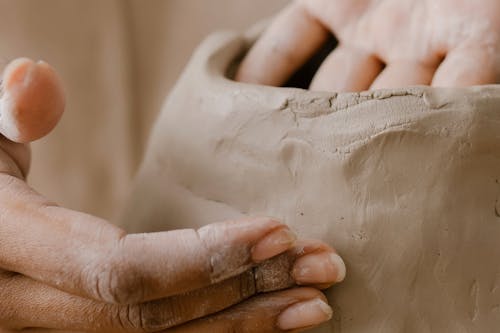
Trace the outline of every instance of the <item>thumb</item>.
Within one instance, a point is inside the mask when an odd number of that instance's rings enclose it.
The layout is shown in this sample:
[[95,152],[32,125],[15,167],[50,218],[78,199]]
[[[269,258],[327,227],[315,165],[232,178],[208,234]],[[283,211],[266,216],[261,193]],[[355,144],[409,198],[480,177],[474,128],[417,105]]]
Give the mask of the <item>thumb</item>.
[[65,105],[65,98],[60,79],[50,65],[41,61],[35,62],[26,58],[19,58],[8,64],[4,71],[2,79],[2,94],[0,100],[0,133],[10,140],[19,143],[27,143],[38,139],[46,135],[55,127],[62,115]]

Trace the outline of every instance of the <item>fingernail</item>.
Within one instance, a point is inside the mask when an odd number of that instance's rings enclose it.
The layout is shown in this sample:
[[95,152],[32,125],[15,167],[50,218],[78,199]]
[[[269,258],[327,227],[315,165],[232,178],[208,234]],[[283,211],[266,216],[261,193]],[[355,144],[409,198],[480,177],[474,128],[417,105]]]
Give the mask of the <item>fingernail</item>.
[[340,282],[345,278],[346,272],[346,267],[341,257],[335,253],[324,252],[320,253],[306,255],[296,260],[293,270],[293,276],[298,284],[317,284],[336,283]]
[[2,83],[6,90],[12,88],[12,86],[22,84],[28,71],[35,65],[31,59],[25,58],[19,58],[10,62],[5,68],[2,75],[3,79]]
[[341,257],[338,254],[334,253],[330,253],[330,260],[337,269],[337,273],[336,280],[337,283],[341,282],[345,279],[346,275],[346,267],[345,263]]
[[296,237],[294,233],[286,227],[282,227],[274,231],[267,235],[254,246],[252,250],[252,261],[259,262],[271,258],[289,249],[296,241]]
[[316,326],[331,319],[333,312],[330,306],[322,300],[318,298],[291,305],[280,314],[277,320],[277,325],[280,330],[290,330],[304,328],[312,326]]

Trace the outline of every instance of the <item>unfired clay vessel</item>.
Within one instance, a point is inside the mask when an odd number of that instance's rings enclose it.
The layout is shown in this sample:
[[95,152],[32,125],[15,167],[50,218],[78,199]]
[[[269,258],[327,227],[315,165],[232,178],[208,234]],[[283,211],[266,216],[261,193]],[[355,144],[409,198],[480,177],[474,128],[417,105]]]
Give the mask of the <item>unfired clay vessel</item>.
[[322,239],[336,248],[346,261],[348,273],[345,281],[326,292],[335,312],[334,320],[313,332],[455,332],[497,332],[500,328],[500,85],[459,89],[436,89],[421,87],[347,94],[318,93],[292,88],[277,88],[235,83],[226,75],[251,42],[247,37],[230,34],[216,34],[203,43],[170,96],[157,122],[123,222],[129,231],[154,231],[197,226],[246,214],[273,216],[283,219],[301,236]]

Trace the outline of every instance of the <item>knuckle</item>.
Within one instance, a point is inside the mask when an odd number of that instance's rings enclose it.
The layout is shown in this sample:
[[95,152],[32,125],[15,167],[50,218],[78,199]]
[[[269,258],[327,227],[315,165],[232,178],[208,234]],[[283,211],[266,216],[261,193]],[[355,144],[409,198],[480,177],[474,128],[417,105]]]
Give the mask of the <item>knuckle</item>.
[[113,320],[114,326],[119,328],[126,332],[147,332],[143,326],[142,310],[141,306],[137,305],[125,305],[117,308]]
[[213,282],[217,281],[220,269],[218,265],[219,257],[216,253],[212,248],[210,244],[215,243],[214,239],[216,238],[213,225],[208,225],[194,231],[200,247],[200,253],[205,253],[207,259],[206,261],[207,265],[206,270],[210,276],[210,280]]
[[137,272],[133,268],[126,264],[122,263],[116,263],[105,269],[99,274],[97,276],[97,282],[96,284],[98,293],[104,301],[119,304],[130,304],[138,302],[142,299],[144,288],[142,280]]
[[128,260],[119,254],[114,254],[107,258],[102,262],[95,265],[88,276],[87,280],[91,290],[91,294],[97,299],[108,303],[119,304],[132,304],[140,302],[143,299],[145,287],[144,279],[136,267]]
[[[205,271],[207,271],[211,282],[216,283],[227,279],[230,277],[243,272],[251,267],[250,261],[250,251],[249,246],[244,242],[227,244],[223,241],[228,238],[228,228],[221,224],[211,224],[203,227],[195,231],[200,245],[200,249],[205,255],[207,259]],[[224,247],[220,244],[225,244]]]

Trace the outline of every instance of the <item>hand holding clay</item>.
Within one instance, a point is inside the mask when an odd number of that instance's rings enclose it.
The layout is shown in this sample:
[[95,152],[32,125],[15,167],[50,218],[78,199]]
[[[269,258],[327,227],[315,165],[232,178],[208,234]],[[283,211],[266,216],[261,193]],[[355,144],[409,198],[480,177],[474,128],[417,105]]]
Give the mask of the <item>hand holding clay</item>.
[[324,90],[341,92],[418,85],[447,86],[464,86],[496,83],[500,80],[500,2],[496,0],[338,0],[296,0],[281,13],[250,51],[242,63],[236,76],[238,81],[277,86],[283,85],[327,40],[329,33],[333,33],[339,42],[338,46],[324,61],[309,87],[314,90]]
[[[29,169],[29,147],[25,143],[45,135],[55,126],[64,109],[64,96],[57,74],[46,64],[21,58],[11,63],[4,72],[0,127],[3,136],[0,141],[0,328],[16,330],[31,328],[101,332],[131,332],[158,331],[175,326],[175,332],[207,332],[222,331],[277,332],[313,326],[331,318],[331,310],[320,290],[342,280],[345,274],[345,265],[333,249],[318,241],[297,241],[287,226],[270,218],[248,219],[212,224],[196,230],[188,229],[146,234],[129,234],[101,219],[59,207],[35,192],[24,181]],[[297,285],[310,285],[252,297],[256,293],[288,288]],[[216,316],[204,317],[217,312]]]

